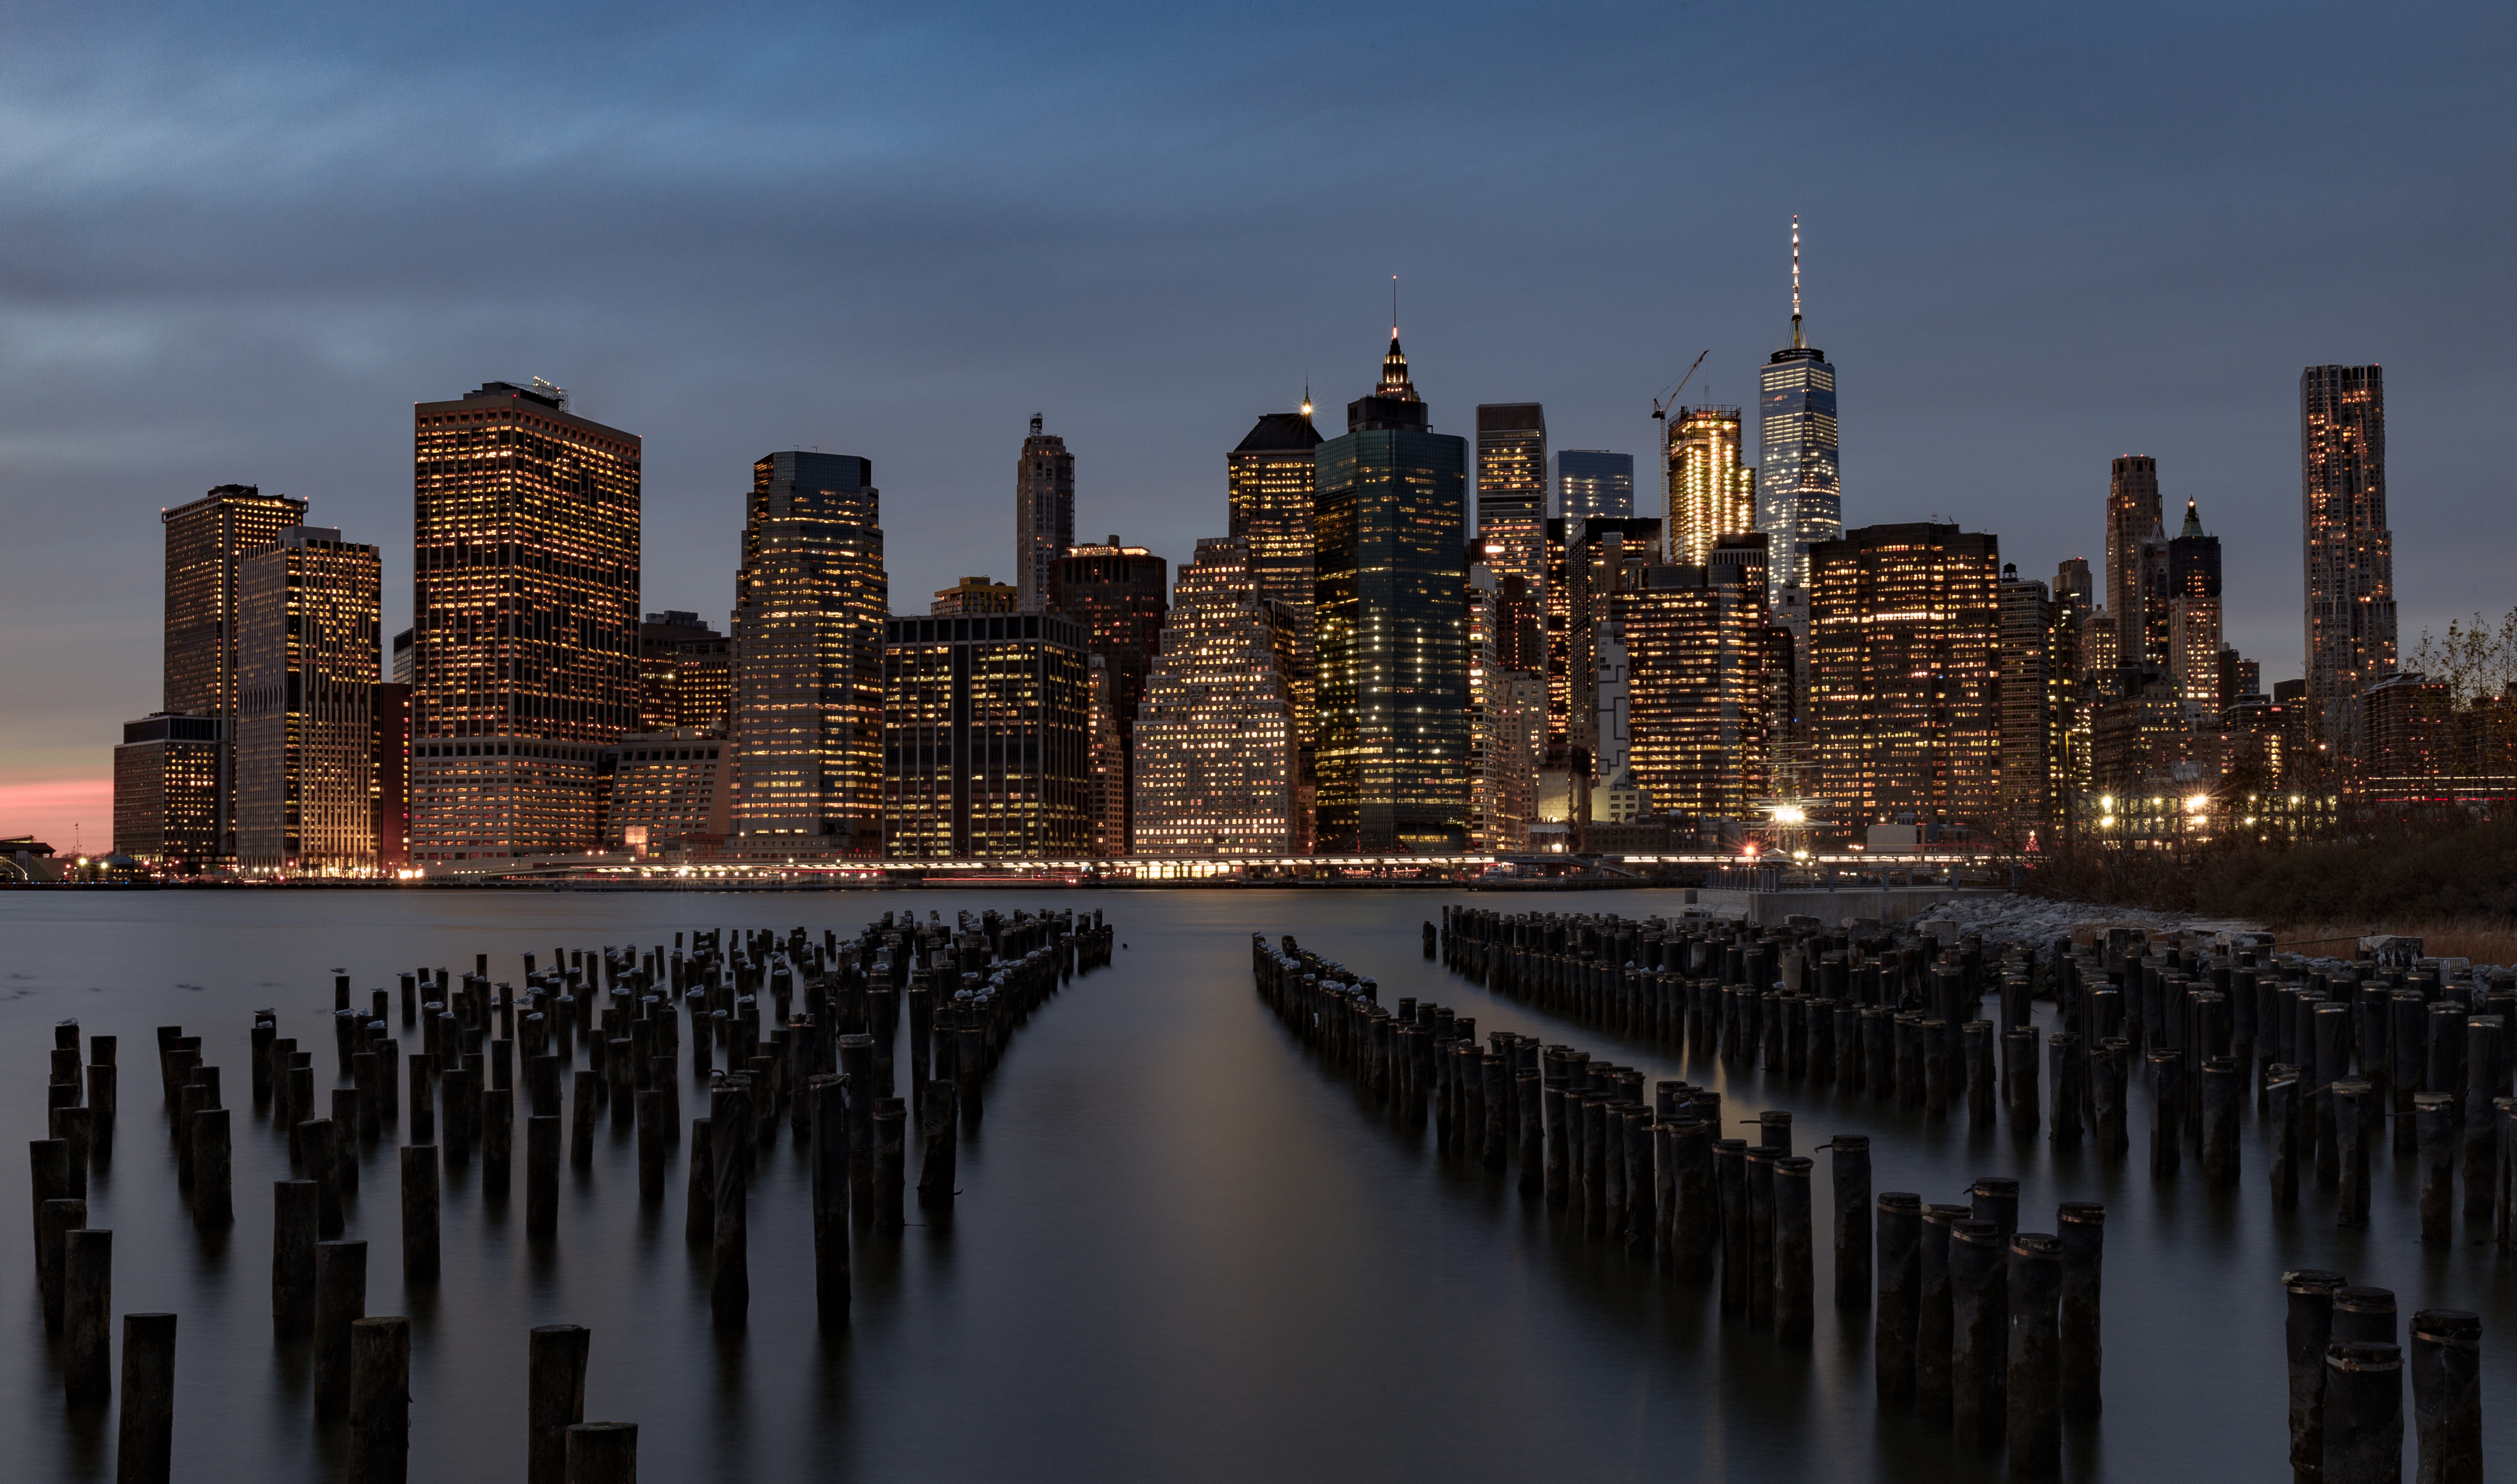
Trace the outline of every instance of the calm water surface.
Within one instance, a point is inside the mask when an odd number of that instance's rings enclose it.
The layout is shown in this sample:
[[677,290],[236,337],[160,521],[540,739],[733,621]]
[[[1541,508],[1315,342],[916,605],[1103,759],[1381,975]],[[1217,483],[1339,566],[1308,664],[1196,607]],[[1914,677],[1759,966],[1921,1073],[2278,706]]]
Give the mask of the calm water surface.
[[[2311,1176],[2297,1213],[2271,1211],[2252,1115],[2241,1189],[2205,1193],[2192,1157],[2181,1184],[2154,1189],[2141,1165],[2147,1115],[2134,1111],[2132,1167],[1945,1123],[1636,1045],[1487,996],[1418,956],[1418,925],[1451,900],[1641,915],[1676,910],[1669,894],[1602,893],[1537,899],[1396,892],[420,893],[0,893],[0,1124],[12,1151],[42,1135],[49,1027],[64,1016],[122,1039],[122,1116],[110,1166],[91,1176],[90,1225],[115,1230],[114,1311],[178,1311],[177,1479],[284,1481],[339,1478],[338,1441],[314,1426],[303,1349],[274,1344],[268,1318],[272,1180],[288,1177],[284,1138],[237,1113],[233,1231],[205,1242],[179,1204],[153,1065],[154,1026],[181,1022],[246,1111],[249,1012],[268,1004],[329,1076],[330,970],[345,966],[359,995],[421,964],[462,970],[486,951],[495,977],[521,980],[521,953],[669,939],[676,928],[855,928],[890,910],[1102,908],[1130,948],[1051,999],[1013,1041],[961,1161],[953,1221],[857,1241],[853,1326],[828,1338],[813,1324],[806,1181],[785,1137],[750,1197],[751,1323],[732,1338],[711,1330],[704,1266],[683,1244],[680,1157],[661,1208],[639,1205],[633,1134],[605,1121],[594,1168],[563,1171],[560,1236],[545,1251],[524,1239],[521,1154],[511,1202],[485,1205],[475,1164],[447,1177],[442,1282],[430,1293],[403,1291],[393,1132],[366,1155],[348,1235],[370,1242],[368,1313],[412,1317],[412,1478],[522,1478],[527,1331],[553,1322],[592,1328],[587,1417],[639,1422],[644,1476],[677,1480],[1995,1479],[2002,1468],[1872,1405],[1867,1317],[1836,1319],[1821,1217],[1815,1341],[1792,1350],[1719,1315],[1712,1295],[1564,1235],[1502,1174],[1455,1166],[1309,1060],[1251,991],[1248,933],[1291,933],[1406,996],[1724,1091],[1728,1109],[1790,1108],[1803,1147],[1839,1131],[1873,1135],[1874,1186],[1954,1201],[1979,1173],[2021,1177],[2024,1229],[2047,1229],[2061,1200],[2106,1201],[2106,1417],[2066,1436],[2070,1478],[2285,1480],[2281,1269],[2321,1264],[2398,1292],[2401,1308],[2465,1307],[2485,1314],[2486,1450],[2496,1476],[2517,1465],[2517,1269],[2490,1246],[2419,1247],[2410,1168],[2379,1154],[2372,1226],[2341,1232]],[[0,1479],[109,1480],[111,1414],[69,1414],[62,1403],[33,1280],[22,1157],[12,1153],[0,1245]]]

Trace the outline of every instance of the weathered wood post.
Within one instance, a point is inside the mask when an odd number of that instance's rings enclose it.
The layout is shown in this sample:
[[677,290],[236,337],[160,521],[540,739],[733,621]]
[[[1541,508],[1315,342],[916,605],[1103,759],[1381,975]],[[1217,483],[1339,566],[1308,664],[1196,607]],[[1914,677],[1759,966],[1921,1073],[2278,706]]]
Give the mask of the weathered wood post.
[[590,1331],[575,1324],[537,1327],[531,1332],[528,1395],[529,1450],[528,1484],[565,1484],[568,1429],[583,1420],[584,1388],[590,1345]]
[[1717,1138],[1712,1145],[1721,1224],[1722,1248],[1720,1282],[1721,1309],[1726,1313],[1747,1313],[1750,1305],[1750,1243],[1745,1140]]
[[2410,1365],[2416,1435],[2419,1484],[2481,1484],[2484,1479],[2479,1342],[2481,1336],[2481,1318],[2470,1312],[2439,1309],[2416,1311],[2411,1324]]
[[[835,1074],[815,1075],[808,1086],[810,1132],[807,1150],[813,1226],[817,1314],[823,1327],[845,1326],[851,1301],[849,1206],[850,1190],[843,1080]],[[949,1086],[928,1098],[928,1108],[953,1105]]]
[[2420,1172],[2418,1208],[2423,1245],[2446,1246],[2453,1241],[2453,1189],[2455,1142],[2453,1095],[2440,1092],[2422,1092],[2413,1096],[2413,1119],[2417,1125],[2416,1144]]
[[2294,1209],[2297,1204],[2299,1156],[2302,1132],[2300,1084],[2294,1070],[2284,1065],[2269,1067],[2266,1088],[2270,1127],[2269,1175],[2273,1208],[2278,1210]]
[[230,1113],[226,1108],[206,1108],[193,1112],[192,1140],[193,1176],[192,1216],[196,1228],[206,1232],[233,1224],[232,1155]]
[[746,1322],[748,1301],[746,1158],[752,1137],[750,1089],[739,1081],[715,1090],[710,1119],[712,1200],[713,1207],[711,1302],[714,1322],[721,1327],[740,1327]]
[[341,1417],[350,1402],[351,1325],[364,1316],[366,1243],[359,1240],[319,1242],[316,1251],[315,1274],[314,1395],[318,1419]]
[[360,1317],[349,1325],[349,1413],[351,1484],[403,1484],[408,1473],[410,1325],[406,1316]]
[[2154,1113],[2150,1150],[2150,1168],[2154,1179],[2174,1179],[2180,1170],[2184,1128],[2183,1055],[2169,1048],[2149,1053],[2154,1088]]
[[2325,1360],[2322,1475],[2325,1484],[2400,1484],[2404,1426],[2402,1354],[2398,1346],[2388,1342],[2335,1340],[2327,1345]]
[[2003,1235],[1993,1222],[1969,1218],[1952,1222],[1947,1271],[1952,1305],[1951,1418],[1954,1432],[1961,1443],[1986,1448],[1998,1444],[2006,1421],[2006,1281]]
[[1923,1202],[1912,1193],[1891,1192],[1880,1195],[1877,1202],[1877,1270],[1878,1297],[1874,1329],[1874,1372],[1877,1399],[1883,1405],[1911,1403],[1914,1399],[1919,1305]]
[[937,1214],[948,1215],[953,1208],[958,1157],[958,1103],[949,1085],[937,1096],[927,1098],[920,1110],[923,1136],[918,1190],[919,1206]]
[[404,1274],[405,1286],[432,1284],[438,1279],[440,1267],[440,1175],[437,1147],[432,1144],[405,1145],[400,1154],[401,1223]]
[[2282,1280],[2286,1292],[2285,1347],[2288,1374],[2290,1461],[2295,1476],[2311,1481],[2321,1477],[2325,1460],[2325,1351],[2330,1341],[2333,1293],[2347,1282],[2342,1274],[2328,1270],[2301,1269],[2284,1273]]
[[125,1314],[116,1452],[116,1484],[167,1484],[170,1478],[177,1314],[154,1312]]
[[554,1114],[535,1114],[527,1118],[527,1230],[530,1237],[547,1240],[556,1235],[561,1147],[560,1119]]
[[1953,1306],[1950,1269],[1951,1235],[1956,1222],[1973,1219],[1969,1207],[1927,1203],[1922,1211],[1914,1377],[1914,1393],[1917,1412],[1927,1420],[1947,1420],[1952,1404]]
[[320,1185],[312,1180],[275,1181],[275,1217],[272,1279],[272,1312],[275,1330],[285,1336],[305,1334],[314,1326],[317,1250],[320,1238]]
[[1778,1336],[1787,1340],[1806,1340],[1813,1330],[1813,1242],[1811,1180],[1813,1162],[1806,1157],[1788,1156],[1774,1161],[1775,1288],[1773,1313]]
[[1838,1134],[1829,1141],[1834,1203],[1834,1299],[1838,1309],[1860,1309],[1870,1304],[1872,1280],[1871,1191],[1869,1140],[1867,1136]]
[[2057,1210],[2063,1274],[2058,1308],[2059,1381],[2063,1408],[2068,1415],[2080,1420],[2095,1419],[2103,1410],[2102,1369],[2103,1359],[2102,1329],[2103,1245],[2106,1208],[2098,1202],[2067,1202]]
[[110,1353],[112,1232],[83,1227],[64,1233],[64,1345],[63,1377],[65,1399],[72,1408],[104,1404],[110,1396],[112,1374]]
[[2044,1477],[2059,1472],[2062,1418],[2059,1303],[2064,1281],[2063,1246],[2058,1237],[2021,1232],[2009,1244],[2007,1291],[2007,1437],[2012,1474]]
[[566,1454],[564,1484],[636,1484],[636,1423],[599,1422],[575,1423],[566,1429]]

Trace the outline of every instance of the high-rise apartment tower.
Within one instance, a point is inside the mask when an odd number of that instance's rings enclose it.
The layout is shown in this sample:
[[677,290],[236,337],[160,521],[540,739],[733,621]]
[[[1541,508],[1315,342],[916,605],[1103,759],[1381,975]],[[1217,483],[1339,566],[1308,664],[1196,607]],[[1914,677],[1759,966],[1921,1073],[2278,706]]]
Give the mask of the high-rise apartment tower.
[[1018,460],[1015,510],[1017,609],[1029,615],[1047,610],[1050,596],[1050,567],[1074,542],[1074,464],[1061,437],[1043,433],[1043,417],[1034,415]]
[[1677,408],[1668,434],[1666,525],[1667,560],[1672,565],[1705,566],[1719,537],[1758,529],[1755,489],[1756,470],[1740,462],[1741,413],[1737,407],[1700,406]]
[[2349,746],[2360,710],[2353,701],[2359,692],[2396,670],[2398,634],[2385,492],[2385,426],[2381,366],[2307,366],[2300,383],[2305,550],[2306,705],[2318,738]]

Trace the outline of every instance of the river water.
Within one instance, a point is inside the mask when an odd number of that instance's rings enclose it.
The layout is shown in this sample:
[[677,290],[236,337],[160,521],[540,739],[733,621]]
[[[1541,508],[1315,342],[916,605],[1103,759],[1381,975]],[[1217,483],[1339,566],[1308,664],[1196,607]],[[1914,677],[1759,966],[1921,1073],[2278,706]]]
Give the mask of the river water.
[[[411,1478],[522,1479],[528,1330],[555,1322],[592,1329],[587,1418],[638,1422],[643,1476],[658,1480],[1999,1479],[2002,1465],[1872,1403],[1868,1316],[1836,1316],[1820,1214],[1815,1338],[1796,1348],[1721,1316],[1714,1296],[1562,1231],[1503,1173],[1454,1165],[1310,1060],[1252,993],[1248,934],[1285,933],[1380,980],[1383,1003],[1410,995],[1646,1071],[1720,1087],[1728,1110],[1791,1109],[1802,1148],[1839,1131],[1871,1134],[1875,1187],[1954,1202],[1980,1173],[2023,1180],[2022,1229],[2048,1230],[2061,1200],[2107,1202],[2105,1417],[2066,1432],[2067,1478],[2286,1479],[2282,1269],[2323,1265],[2398,1292],[2400,1308],[2467,1307],[2485,1315],[2486,1454],[2496,1474],[2517,1463],[2517,1269],[2489,1245],[2419,1246],[2410,1163],[2378,1153],[2371,1226],[2340,1231],[2310,1172],[2296,1212],[2272,1211],[2252,1110],[2240,1188],[2208,1193],[2190,1154],[2180,1183],[2154,1188],[2143,1164],[2148,1113],[2134,1109],[2129,1165],[1951,1123],[1638,1045],[1486,996],[1419,956],[1418,924],[1469,893],[1221,890],[599,894],[427,891],[0,893],[0,1126],[13,1150],[41,1135],[50,1027],[64,1016],[122,1039],[121,1119],[110,1165],[92,1175],[89,1225],[115,1230],[114,1312],[179,1312],[176,1479],[291,1481],[341,1477],[340,1440],[315,1426],[302,1350],[275,1344],[269,1321],[270,1182],[289,1176],[284,1136],[251,1115],[244,1067],[251,1009],[270,1004],[327,1079],[331,969],[345,967],[359,996],[420,964],[462,970],[488,952],[493,977],[520,981],[522,953],[661,941],[690,928],[854,929],[889,911],[1102,909],[1128,947],[1049,1000],[1013,1040],[960,1162],[960,1200],[950,1223],[857,1237],[852,1326],[827,1338],[814,1324],[806,1180],[784,1135],[750,1196],[750,1323],[730,1338],[711,1326],[704,1257],[683,1243],[681,1146],[661,1208],[639,1205],[633,1133],[604,1121],[593,1169],[563,1169],[559,1237],[539,1251],[523,1235],[522,1154],[509,1205],[484,1205],[476,1160],[445,1189],[442,1278],[432,1293],[404,1293],[392,1133],[367,1154],[346,1235],[370,1241],[367,1313],[412,1317]],[[64,1409],[36,1293],[21,1155],[0,1238],[0,1478],[110,1480],[112,1417]],[[178,1195],[154,1070],[154,1026],[201,1035],[235,1114],[235,1226],[220,1241],[197,1238]],[[1508,903],[1638,916],[1675,910],[1671,894],[1632,891]]]

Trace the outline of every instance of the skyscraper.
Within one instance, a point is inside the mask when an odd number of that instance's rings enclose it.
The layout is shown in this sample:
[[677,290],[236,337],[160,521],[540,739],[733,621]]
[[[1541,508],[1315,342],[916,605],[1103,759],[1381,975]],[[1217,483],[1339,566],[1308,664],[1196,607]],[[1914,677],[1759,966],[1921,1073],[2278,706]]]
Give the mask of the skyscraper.
[[2203,532],[2196,502],[2190,499],[2180,533],[2168,541],[2167,667],[2174,689],[2190,720],[2216,720],[2221,710],[2222,587],[2220,540]]
[[764,455],[753,464],[734,615],[733,794],[729,849],[741,853],[817,852],[870,855],[877,850],[883,704],[883,629],[889,602],[878,496],[868,458],[784,450]]
[[1468,742],[1466,620],[1463,602],[1467,446],[1464,439],[1431,433],[1394,330],[1378,387],[1348,405],[1348,432],[1318,446],[1316,479],[1317,840],[1322,852],[1456,852],[1465,844]]
[[225,726],[215,717],[161,712],[125,724],[113,756],[113,852],[153,866],[162,865],[181,874],[202,873],[218,861],[217,834]]
[[1263,414],[1227,459],[1230,518],[1227,533],[1247,543],[1256,588],[1260,597],[1285,603],[1292,615],[1297,736],[1307,757],[1316,741],[1314,629],[1315,571],[1313,529],[1317,448],[1323,441],[1313,421],[1313,409],[1306,393],[1298,412]]
[[201,869],[232,863],[235,852],[235,796],[238,646],[237,565],[244,556],[274,544],[281,530],[302,524],[309,502],[282,494],[263,497],[255,486],[224,485],[212,488],[201,498],[160,513],[165,534],[164,667],[162,712],[211,718],[220,728],[213,745],[216,777],[212,786],[211,843]]
[[1634,455],[1601,450],[1564,449],[1554,454],[1556,498],[1554,514],[1562,518],[1633,516]]
[[1137,728],[1132,834],[1134,853],[1155,856],[1285,855],[1297,849],[1296,784],[1299,760],[1294,725],[1292,615],[1288,605],[1259,595],[1247,543],[1228,537],[1199,540],[1194,559],[1180,569],[1174,598],[1149,676]]
[[639,626],[638,686],[639,729],[660,730],[691,725],[680,720],[679,676],[684,642],[692,640],[719,640],[723,638],[691,611],[649,612]]
[[894,617],[885,625],[882,827],[885,856],[896,858],[1029,858],[1081,856],[1088,849],[1089,689],[1088,658],[1081,626],[1056,615]]
[[1799,225],[1794,217],[1792,239],[1792,338],[1790,346],[1773,353],[1760,374],[1760,458],[1757,470],[1757,527],[1772,536],[1773,583],[1777,589],[1806,589],[1809,581],[1809,549],[1816,542],[1840,538],[1842,530],[1835,370],[1820,351],[1804,343],[1801,296]]
[[2160,525],[2161,511],[2155,460],[2147,455],[2124,455],[2112,459],[2107,512],[2105,608],[2112,614],[2119,633],[2119,649],[2125,663],[2139,663],[2142,651],[2142,607],[2139,544]]
[[1677,407],[1667,450],[1666,560],[1673,565],[1705,565],[1718,537],[1756,530],[1755,469],[1742,465],[1740,453],[1741,414],[1737,407]]
[[1050,567],[1074,542],[1074,465],[1062,438],[1043,433],[1043,417],[1034,415],[1017,463],[1015,557],[1018,612],[1034,614],[1047,610],[1050,593]]
[[1988,822],[1999,804],[1999,557],[1994,534],[1962,532],[1957,527],[1915,523],[1859,528],[1813,548],[1810,700],[1808,710],[1818,787],[1837,823],[1854,829],[1880,823],[1930,825]]
[[1998,589],[1999,624],[2000,813],[2021,838],[2048,822],[2053,797],[2052,695],[2049,679],[2053,658],[2052,602],[2044,582],[2019,577],[2015,565],[2004,565]]
[[1638,569],[1612,602],[1628,661],[1628,760],[1633,779],[1655,812],[1706,819],[1744,819],[1752,801],[1767,791],[1771,722],[1767,668],[1765,575],[1761,564],[1731,563],[1713,565],[1654,565]]
[[1009,584],[999,583],[987,575],[964,575],[951,588],[935,591],[929,609],[931,615],[952,615],[1014,613],[1019,589]]
[[298,527],[281,531],[277,542],[238,563],[239,646],[236,815],[238,866],[246,871],[325,874],[364,873],[376,867],[374,706],[381,666],[380,561],[376,546],[342,542],[336,529]]
[[1529,585],[1518,574],[1499,580],[1480,564],[1469,571],[1471,753],[1470,848],[1482,851],[1516,852],[1523,849],[1535,810],[1537,769],[1543,758],[1547,700],[1535,604],[1530,600]]
[[1476,534],[1474,561],[1485,566],[1498,579],[1514,574],[1534,582],[1543,576],[1548,460],[1546,429],[1542,403],[1479,404],[1476,409],[1475,491]]
[[[1576,766],[1569,751],[1587,754],[1596,749],[1595,717],[1596,624],[1606,618],[1611,595],[1624,585],[1628,572],[1656,563],[1661,549],[1662,527],[1658,519],[1631,517],[1554,518],[1547,523],[1548,566],[1541,600],[1545,651],[1544,677],[1547,690],[1546,751],[1561,765]],[[1587,776],[1589,764],[1577,764]]]
[[538,381],[531,388],[492,381],[459,399],[414,404],[415,550],[412,723],[412,859],[422,865],[495,861],[596,847],[600,747],[637,724],[636,653],[640,583],[641,440],[570,411],[565,390]]
[[2381,366],[2307,366],[2301,377],[2303,524],[2305,529],[2307,709],[2318,739],[2349,746],[2356,727],[2358,693],[2396,669],[2398,634],[2385,494],[2385,428]]
[[[1161,637],[1168,609],[1168,561],[1144,547],[1124,545],[1114,533],[1104,544],[1071,546],[1050,568],[1050,609],[1084,626],[1088,651],[1103,657],[1108,673],[1123,762],[1132,759],[1134,726],[1152,655]],[[1123,846],[1129,835],[1125,819],[1118,821],[1112,839]],[[1130,797],[1132,784],[1123,775],[1121,798]]]

